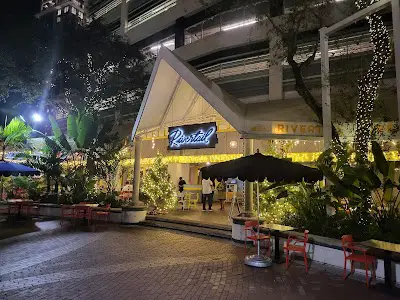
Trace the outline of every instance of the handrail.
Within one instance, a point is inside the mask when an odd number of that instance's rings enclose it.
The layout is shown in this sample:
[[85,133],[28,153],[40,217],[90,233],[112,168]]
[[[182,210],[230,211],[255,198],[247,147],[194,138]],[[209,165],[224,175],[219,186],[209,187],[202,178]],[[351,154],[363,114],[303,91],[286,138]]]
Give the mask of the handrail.
[[157,6],[149,10],[131,21],[129,21],[127,26],[127,30],[129,30],[143,23],[160,14],[168,10],[173,7],[177,5],[177,0],[170,0],[164,2]]
[[[269,70],[269,54],[261,55],[248,58],[239,59],[227,62],[220,63],[215,65],[200,69],[198,70],[209,78],[213,79],[242,74],[246,74],[258,71]],[[334,48],[331,48],[329,54],[332,57],[338,57],[350,54],[358,54],[372,51],[373,48],[369,41],[367,36],[361,35],[347,37],[339,40],[331,40],[330,42]],[[303,45],[299,47],[299,54],[295,56],[295,61],[300,61],[311,55],[308,45]],[[315,60],[321,59],[319,50],[316,54]],[[358,38],[363,38],[363,41],[359,42],[354,41]],[[289,65],[285,60],[282,65]],[[390,33],[393,30],[389,30]],[[349,41],[352,42],[350,45]]]
[[[224,63],[219,64],[199,70],[201,72],[209,78],[212,79],[221,78],[229,76],[246,74],[259,71],[264,71],[269,70],[269,55],[262,55],[255,57],[242,59]],[[333,49],[329,52],[331,57],[337,57],[342,56],[348,54],[354,54],[372,51],[372,46],[368,43],[364,43],[359,45],[353,45],[347,50],[342,48],[338,49]],[[302,56],[300,55],[295,56],[295,60],[301,60]],[[315,60],[320,59],[320,54],[318,57],[318,51]],[[282,65],[289,65],[285,60]],[[308,55],[312,55],[309,52]]]
[[[100,18],[101,17],[117,7],[117,6],[121,4],[122,1],[120,0],[114,0],[95,12],[93,14],[93,18],[96,19]],[[131,0],[127,0],[128,3]]]

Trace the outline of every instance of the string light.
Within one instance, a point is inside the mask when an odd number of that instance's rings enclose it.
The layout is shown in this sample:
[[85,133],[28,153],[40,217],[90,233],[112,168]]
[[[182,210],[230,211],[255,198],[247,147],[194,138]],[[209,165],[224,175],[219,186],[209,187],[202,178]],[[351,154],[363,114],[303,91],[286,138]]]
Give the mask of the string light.
[[[227,161],[239,158],[243,156],[243,154],[216,154],[214,155],[205,155],[183,156],[166,156],[162,158],[163,163],[167,164],[170,163],[191,164],[204,163],[215,163]],[[286,157],[290,159],[294,162],[303,163],[309,163],[316,162],[322,152],[293,152],[291,153],[287,153]],[[399,151],[388,151],[383,153],[388,161],[400,161]],[[141,158],[141,165],[153,165],[155,158]],[[134,162],[134,159],[125,159],[120,162],[121,166],[127,167],[132,166]],[[368,152],[368,160],[373,162],[373,154]],[[350,158],[354,161],[355,155]]]
[[170,180],[170,175],[168,171],[168,167],[163,161],[163,157],[159,154],[158,154],[150,168],[147,170],[145,175],[143,179],[142,192],[150,198],[150,204],[159,210],[166,210],[174,208],[176,202],[176,198],[174,194],[175,187]]
[[[356,118],[356,133],[355,144],[357,161],[363,164],[367,162],[368,158],[368,145],[371,137],[372,119],[372,114],[379,84],[383,77],[385,66],[390,56],[390,41],[387,29],[380,16],[376,14],[367,17],[370,27],[370,35],[371,42],[374,46],[373,57],[368,71],[365,75],[359,82],[359,100],[357,105]],[[355,4],[359,10],[363,9],[379,0],[372,0],[368,1],[364,0],[356,0]]]

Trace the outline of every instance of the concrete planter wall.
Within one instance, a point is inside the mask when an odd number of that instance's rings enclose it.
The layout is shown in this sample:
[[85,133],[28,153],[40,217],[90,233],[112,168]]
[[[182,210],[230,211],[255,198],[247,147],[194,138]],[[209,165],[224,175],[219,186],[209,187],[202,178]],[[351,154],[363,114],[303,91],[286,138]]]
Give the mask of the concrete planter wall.
[[145,206],[134,206],[132,207],[123,207],[122,210],[121,223],[124,224],[128,225],[132,224],[136,224],[140,222],[145,221],[147,212],[147,207]]
[[[39,211],[40,216],[50,217],[54,217],[58,218],[61,217],[61,206],[56,204],[50,204],[42,203],[44,204],[40,204],[40,213]],[[110,213],[111,211],[110,217],[110,221],[116,223],[121,223],[121,209],[119,208],[111,208]]]
[[61,209],[60,205],[52,204],[40,204],[39,209],[39,213],[41,216],[54,217],[60,217],[61,215]]

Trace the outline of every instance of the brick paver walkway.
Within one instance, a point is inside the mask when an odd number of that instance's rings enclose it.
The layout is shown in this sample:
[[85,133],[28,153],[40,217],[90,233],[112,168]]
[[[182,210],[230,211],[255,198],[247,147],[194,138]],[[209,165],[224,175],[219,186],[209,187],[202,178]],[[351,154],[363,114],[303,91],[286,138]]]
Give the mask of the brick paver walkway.
[[136,227],[132,228],[124,228],[114,227],[106,231],[92,232],[69,231],[17,239],[0,241],[0,299],[174,299],[324,299],[392,299],[366,287],[363,283],[353,280],[342,281],[339,275],[325,271],[321,266],[315,265],[308,275],[304,274],[304,267],[300,264],[293,264],[287,272],[280,264],[267,269],[254,269],[243,265],[243,248],[230,242],[160,230]]

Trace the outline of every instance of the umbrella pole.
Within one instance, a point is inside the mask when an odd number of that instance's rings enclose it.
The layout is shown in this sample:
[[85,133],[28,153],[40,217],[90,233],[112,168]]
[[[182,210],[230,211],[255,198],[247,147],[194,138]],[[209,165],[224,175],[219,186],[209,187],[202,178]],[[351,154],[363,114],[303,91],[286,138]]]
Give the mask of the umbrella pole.
[[0,192],[0,201],[4,200],[3,199],[3,194],[4,186],[3,179],[4,181],[3,176],[1,176],[0,179],[1,179]]
[[[249,266],[262,268],[269,267],[272,265],[272,259],[268,257],[260,254],[260,242],[257,238],[257,254],[251,255],[247,255],[244,260],[244,263]],[[259,226],[260,218],[259,195],[259,183],[257,180],[257,220]],[[257,227],[257,234],[259,237],[260,231],[260,229],[258,225]]]

